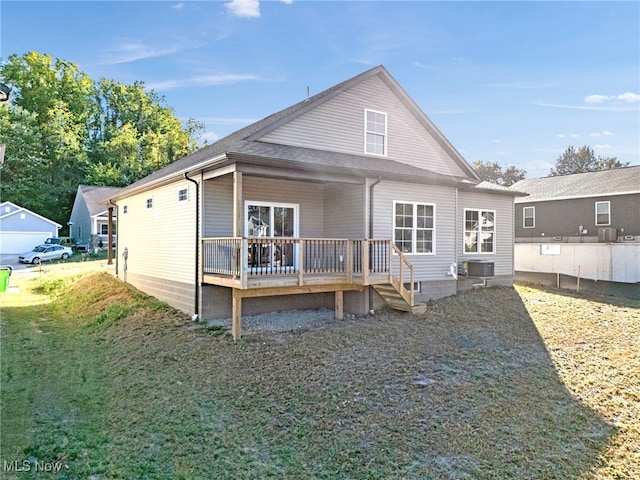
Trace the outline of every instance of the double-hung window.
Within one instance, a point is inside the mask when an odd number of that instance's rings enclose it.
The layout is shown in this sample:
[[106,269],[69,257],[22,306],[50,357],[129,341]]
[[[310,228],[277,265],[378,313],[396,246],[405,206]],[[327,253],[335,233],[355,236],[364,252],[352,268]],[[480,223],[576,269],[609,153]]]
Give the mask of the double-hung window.
[[188,189],[189,188],[186,187],[178,189],[177,196],[177,198],[178,202],[187,202],[189,198],[188,195]]
[[600,226],[610,225],[611,221],[610,202],[608,201],[595,202],[595,225]]
[[435,205],[411,202],[394,202],[394,240],[395,244],[402,252],[410,254],[435,254]]
[[387,114],[382,112],[365,109],[365,153],[384,156],[387,156]]
[[489,210],[469,209],[465,209],[464,214],[464,253],[475,253],[488,254],[495,253],[496,221],[495,223],[496,216],[495,211]]
[[531,206],[527,207],[523,207],[523,228],[535,228],[535,207]]

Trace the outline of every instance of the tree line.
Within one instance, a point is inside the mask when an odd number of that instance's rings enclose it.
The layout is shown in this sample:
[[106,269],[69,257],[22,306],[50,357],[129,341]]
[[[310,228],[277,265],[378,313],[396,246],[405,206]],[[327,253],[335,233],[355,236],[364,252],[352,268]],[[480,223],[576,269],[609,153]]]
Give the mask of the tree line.
[[[573,146],[569,146],[557,159],[555,165],[550,171],[548,176],[556,176],[597,171],[628,166],[628,162],[622,163],[614,157],[608,157],[596,156],[592,148],[588,146],[582,146],[576,150]],[[471,165],[481,179],[503,186],[508,187],[525,178],[527,172],[512,165],[504,167],[497,162],[490,162],[476,161]]]
[[204,125],[191,118],[183,124],[175,116],[172,108],[165,105],[165,99],[153,90],[146,90],[143,81],[128,85],[108,79],[93,80],[73,63],[36,52],[30,52],[21,56],[11,55],[0,67],[0,80],[11,89],[9,102],[0,105],[0,143],[4,144],[4,161],[0,167],[0,198],[20,205],[63,225],[68,221],[78,185],[125,186],[194,151],[200,134],[204,131]]

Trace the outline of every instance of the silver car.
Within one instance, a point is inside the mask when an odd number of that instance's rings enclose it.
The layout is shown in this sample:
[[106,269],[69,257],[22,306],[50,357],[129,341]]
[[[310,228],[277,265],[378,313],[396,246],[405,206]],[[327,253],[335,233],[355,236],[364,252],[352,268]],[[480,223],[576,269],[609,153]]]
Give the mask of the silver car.
[[65,260],[71,256],[73,252],[70,248],[59,245],[37,245],[32,251],[21,254],[18,258],[19,262],[24,263],[38,264],[42,261],[60,259]]

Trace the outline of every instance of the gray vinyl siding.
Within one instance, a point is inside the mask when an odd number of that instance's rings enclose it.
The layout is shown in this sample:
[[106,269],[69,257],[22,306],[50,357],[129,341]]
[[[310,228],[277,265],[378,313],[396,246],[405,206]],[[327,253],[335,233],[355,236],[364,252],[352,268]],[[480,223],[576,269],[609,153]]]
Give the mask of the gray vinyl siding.
[[342,93],[262,137],[262,141],[359,155],[364,154],[364,110],[369,109],[387,113],[387,141],[388,151],[387,158],[443,174],[467,176],[418,120],[380,79],[375,76]]
[[[56,225],[52,222],[39,217],[25,211],[6,216],[6,218],[0,219],[0,231],[9,232],[41,232],[56,231]],[[24,215],[24,219],[20,218],[23,213]]]
[[324,196],[325,214],[324,236],[330,238],[347,238],[356,239],[365,238],[366,234],[366,227],[364,219],[364,211],[365,193],[363,185],[327,184],[325,188]]
[[[598,228],[610,227],[615,228],[619,231],[624,228],[624,235],[640,235],[640,194],[630,194],[628,195],[618,195],[546,201],[528,202],[520,200],[516,205],[516,221],[515,225],[517,238],[542,237],[542,235],[551,239],[555,236],[562,237],[578,237],[579,226],[588,231],[587,236],[598,237]],[[595,203],[610,201],[611,225],[595,225]],[[523,208],[528,206],[535,206],[535,228],[523,228]]]
[[424,186],[384,181],[374,187],[373,232],[373,239],[393,239],[394,214],[393,209],[394,201],[427,203],[435,205],[435,255],[407,255],[414,267],[415,281],[440,280],[450,279],[445,275],[451,264],[456,262],[455,240],[455,189],[449,187],[435,186]]
[[[457,227],[458,235],[457,242],[460,261],[477,260],[495,262],[494,272],[496,276],[507,275],[513,275],[514,231],[514,205],[512,196],[498,195],[491,195],[490,193],[461,191],[459,195],[459,203],[457,219]],[[496,240],[496,252],[492,254],[464,253],[464,223],[465,209],[495,210]]]
[[233,228],[233,178],[231,174],[213,179],[204,181],[203,194],[203,211],[202,215],[203,221],[202,229],[204,237],[230,237],[234,235]]
[[324,196],[322,184],[286,180],[244,176],[243,183],[243,201],[252,201],[295,204],[299,204],[299,236],[304,237],[323,237],[324,215],[323,211],[324,205]]
[[70,232],[69,236],[74,237],[78,244],[87,244],[91,238],[91,216],[89,210],[79,187],[74,203],[70,219],[73,224],[70,228]]

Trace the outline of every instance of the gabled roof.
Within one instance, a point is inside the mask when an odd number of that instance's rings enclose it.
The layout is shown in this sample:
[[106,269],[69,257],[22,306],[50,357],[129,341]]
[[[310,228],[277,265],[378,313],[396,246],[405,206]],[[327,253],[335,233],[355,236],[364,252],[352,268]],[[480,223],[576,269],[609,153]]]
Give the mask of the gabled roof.
[[[386,158],[376,159],[366,155],[341,154],[335,152],[323,156],[323,151],[319,150],[260,142],[260,138],[273,130],[377,74],[382,80],[398,97],[457,164],[469,176],[453,178],[448,176],[448,182],[471,184],[479,183],[480,179],[471,167],[421,110],[383,66],[378,66],[360,74],[239,130],[174,162],[125,188],[111,198],[121,198],[132,192],[146,189],[181,176],[188,172],[194,173],[203,169],[228,163],[231,158],[237,158],[243,154],[257,161],[259,156],[265,159],[305,163],[313,157],[313,163],[318,163],[327,167],[333,162],[335,167],[358,168],[372,176],[377,176],[390,168],[397,175],[418,178],[446,177],[445,176]],[[293,153],[305,153],[307,157],[294,156]],[[349,160],[341,165],[338,160]]]
[[[28,209],[19,206],[9,201],[5,201],[0,204],[0,219],[8,218],[19,213],[26,213],[50,223],[58,228],[62,228],[63,227],[59,224]],[[4,213],[5,206],[10,206],[14,208],[10,212]]]
[[106,187],[98,186],[80,185],[79,190],[86,204],[91,216],[95,216],[104,212],[108,209],[108,198],[114,195],[122,189],[121,187]]
[[560,176],[556,176],[532,179],[524,179],[511,186],[512,190],[529,193],[528,197],[516,199],[516,203],[590,197],[640,193],[640,166],[633,166],[599,171]]

